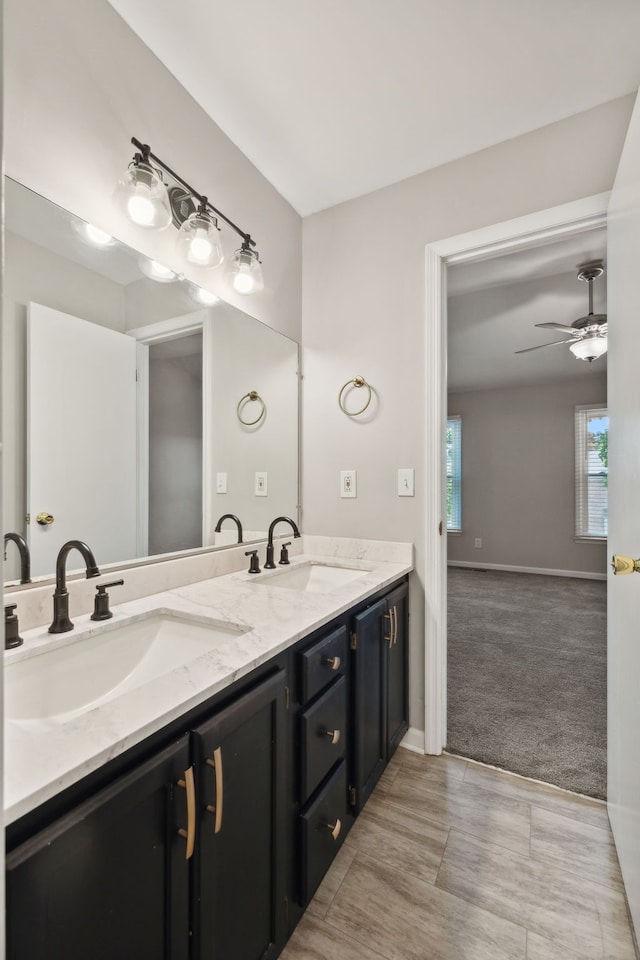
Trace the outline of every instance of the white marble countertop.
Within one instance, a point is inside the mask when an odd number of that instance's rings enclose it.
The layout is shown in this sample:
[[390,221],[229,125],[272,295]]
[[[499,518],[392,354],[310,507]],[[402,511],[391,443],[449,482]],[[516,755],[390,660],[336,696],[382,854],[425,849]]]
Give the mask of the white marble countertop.
[[9,824],[232,683],[348,609],[387,586],[413,569],[411,544],[305,537],[303,554],[293,557],[288,571],[307,561],[346,565],[364,570],[364,575],[326,593],[304,592],[277,586],[277,570],[255,578],[242,571],[196,582],[113,606],[114,618],[98,625],[86,613],[74,618],[75,631],[53,636],[42,626],[22,632],[24,646],[5,653],[5,683],[11,683],[11,664],[52,649],[54,645],[90,642],[96,635],[159,612],[173,613],[202,622],[227,621],[246,631],[190,661],[114,699],[65,719],[5,719],[5,775],[4,782],[5,824]]

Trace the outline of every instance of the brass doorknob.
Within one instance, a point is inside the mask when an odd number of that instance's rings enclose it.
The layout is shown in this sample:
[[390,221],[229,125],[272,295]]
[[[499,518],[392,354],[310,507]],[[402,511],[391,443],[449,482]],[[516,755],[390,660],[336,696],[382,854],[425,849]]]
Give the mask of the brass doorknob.
[[640,574],[640,559],[635,560],[630,557],[622,555],[613,555],[611,564],[614,574],[619,575],[629,574],[635,572]]
[[54,516],[47,512],[39,512],[36,517],[36,522],[40,525],[48,525],[54,522]]

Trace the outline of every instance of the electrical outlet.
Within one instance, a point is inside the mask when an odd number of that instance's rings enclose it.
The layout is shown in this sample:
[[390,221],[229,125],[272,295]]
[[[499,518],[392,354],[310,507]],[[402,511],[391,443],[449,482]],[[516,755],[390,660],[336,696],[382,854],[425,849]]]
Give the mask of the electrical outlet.
[[255,472],[255,483],[254,494],[258,497],[267,497],[267,472]]
[[482,539],[480,538],[475,538],[474,543],[474,547],[477,548],[481,548],[482,546]]
[[356,498],[357,494],[356,487],[356,470],[345,470],[340,472],[340,494],[341,498]]
[[217,472],[216,475],[216,494],[227,494],[227,472]]

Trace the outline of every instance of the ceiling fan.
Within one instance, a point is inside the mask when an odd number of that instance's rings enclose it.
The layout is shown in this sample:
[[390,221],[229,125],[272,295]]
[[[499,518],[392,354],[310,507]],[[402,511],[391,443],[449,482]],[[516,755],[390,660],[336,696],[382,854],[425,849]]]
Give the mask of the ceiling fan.
[[576,357],[590,363],[607,352],[607,314],[593,314],[593,281],[604,273],[604,264],[602,260],[594,260],[579,265],[577,279],[588,282],[589,298],[589,311],[587,315],[576,319],[570,326],[553,322],[546,322],[535,324],[536,327],[558,330],[571,335],[567,338],[516,351],[519,354],[558,344],[568,344],[571,351]]

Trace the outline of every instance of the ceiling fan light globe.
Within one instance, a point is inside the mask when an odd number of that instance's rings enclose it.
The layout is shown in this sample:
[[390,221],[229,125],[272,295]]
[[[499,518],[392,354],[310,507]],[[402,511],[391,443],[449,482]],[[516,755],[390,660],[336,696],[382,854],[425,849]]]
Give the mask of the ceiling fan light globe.
[[576,357],[587,362],[591,362],[606,353],[607,349],[607,341],[606,337],[596,335],[582,339],[570,344],[569,348]]

